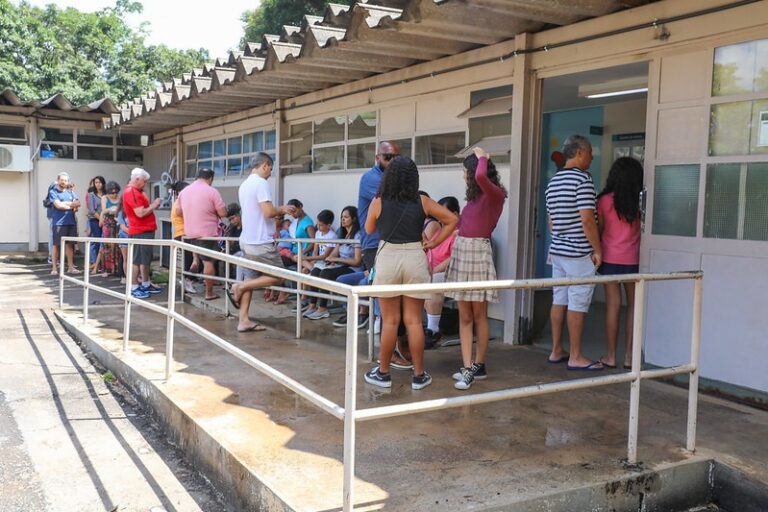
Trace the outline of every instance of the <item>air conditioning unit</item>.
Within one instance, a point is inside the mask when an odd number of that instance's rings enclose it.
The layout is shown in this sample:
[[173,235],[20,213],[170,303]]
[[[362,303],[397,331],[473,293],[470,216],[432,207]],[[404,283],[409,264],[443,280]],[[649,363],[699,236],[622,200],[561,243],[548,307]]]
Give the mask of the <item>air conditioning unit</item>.
[[0,171],[30,172],[32,169],[31,155],[29,146],[22,145],[0,144]]

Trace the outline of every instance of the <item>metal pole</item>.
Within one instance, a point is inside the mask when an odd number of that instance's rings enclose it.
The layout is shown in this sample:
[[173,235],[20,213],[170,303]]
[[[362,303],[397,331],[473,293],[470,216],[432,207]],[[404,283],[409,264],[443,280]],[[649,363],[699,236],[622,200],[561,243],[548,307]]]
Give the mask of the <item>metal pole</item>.
[[65,239],[61,237],[59,245],[59,286],[59,305],[60,309],[63,309],[64,297],[64,280],[63,278],[65,261],[66,245]]
[[631,372],[634,377],[631,383],[629,418],[628,449],[628,453],[627,458],[629,463],[633,464],[637,462],[637,446],[639,415],[642,349],[644,333],[644,309],[645,281],[641,279],[636,283],[634,308],[633,329],[632,368]]
[[701,334],[701,325],[703,285],[703,279],[700,277],[694,280],[694,294],[692,328],[691,351],[691,359],[690,364],[694,368],[691,372],[689,378],[688,419],[686,445],[686,449],[691,452],[695,451],[697,420],[699,369]]
[[[301,303],[302,305],[301,292],[304,286],[299,282],[297,280],[296,287],[297,285],[296,300],[296,338],[299,339],[302,337],[302,317],[303,313]],[[301,242],[297,242],[298,251],[297,252],[297,272],[301,274],[303,266],[303,259],[302,257],[303,247]]]
[[133,279],[133,262],[134,244],[131,238],[126,239],[128,245],[126,261],[125,260],[126,278],[124,314],[123,343],[123,351],[128,352],[128,342],[130,334],[130,325],[131,303],[129,299],[131,295]]
[[354,293],[348,295],[347,337],[346,352],[345,387],[344,432],[344,441],[343,462],[344,466],[343,489],[343,512],[352,512],[354,507],[355,444],[356,416],[357,353],[358,335],[358,319],[359,296]]
[[[228,261],[224,261],[225,267],[225,276],[226,280],[224,284],[225,289],[231,284],[229,283],[230,277],[230,264]],[[225,298],[224,302],[225,308],[225,316],[228,317],[230,316],[230,305],[229,300]],[[229,240],[225,240],[225,254],[229,254],[230,244]]]
[[83,288],[83,324],[86,324],[88,320],[89,286],[88,288],[90,273],[90,252],[91,242],[86,240],[85,245],[85,256],[83,273],[83,280],[85,285]]
[[368,355],[367,362],[372,363],[374,356],[375,325],[374,304],[374,298],[369,296],[368,323]]
[[[184,265],[185,257],[185,250],[183,246],[181,248],[181,269],[180,276],[181,274],[180,289],[180,301],[184,303],[185,287],[185,282],[187,278],[184,274],[185,268],[185,263]],[[176,276],[174,274],[174,281]],[[183,237],[181,241],[183,242]]]
[[[176,286],[174,285],[168,287],[168,308],[166,336],[166,361],[165,376],[167,382],[170,378],[172,369],[174,333],[175,323],[174,319]],[[169,274],[175,278],[176,272],[178,252],[178,247],[174,244],[171,248],[171,256]]]

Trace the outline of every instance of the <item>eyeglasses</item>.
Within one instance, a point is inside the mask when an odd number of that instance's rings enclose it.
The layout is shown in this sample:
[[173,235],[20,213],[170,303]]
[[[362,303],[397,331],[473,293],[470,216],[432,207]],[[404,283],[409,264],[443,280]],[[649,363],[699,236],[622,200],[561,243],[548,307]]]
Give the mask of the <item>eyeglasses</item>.
[[385,153],[381,155],[382,157],[385,161],[389,161],[393,159],[396,155],[392,153]]

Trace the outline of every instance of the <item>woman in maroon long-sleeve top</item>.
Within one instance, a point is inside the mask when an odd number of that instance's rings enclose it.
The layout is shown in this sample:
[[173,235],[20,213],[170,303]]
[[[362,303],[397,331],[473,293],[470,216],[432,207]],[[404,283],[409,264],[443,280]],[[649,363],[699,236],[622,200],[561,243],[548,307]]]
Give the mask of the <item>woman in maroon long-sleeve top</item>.
[[[498,172],[485,151],[476,147],[473,154],[464,160],[464,176],[466,183],[466,204],[460,215],[459,230],[446,274],[446,282],[461,282],[495,280],[496,276],[490,239],[501,215],[507,195],[506,190],[500,182]],[[453,291],[444,294],[458,301],[459,308],[462,367],[454,375],[456,389],[467,390],[475,380],[481,380],[487,377],[485,362],[489,338],[487,310],[488,302],[498,302],[498,292],[494,290]],[[476,357],[472,359],[473,331],[477,336],[477,348]]]

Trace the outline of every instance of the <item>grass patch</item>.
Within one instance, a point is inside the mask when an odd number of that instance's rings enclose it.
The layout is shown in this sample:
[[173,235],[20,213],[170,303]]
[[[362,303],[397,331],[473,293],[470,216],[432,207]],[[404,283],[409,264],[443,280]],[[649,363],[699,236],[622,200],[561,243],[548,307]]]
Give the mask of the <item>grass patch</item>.
[[108,370],[102,376],[105,382],[110,383],[115,382],[116,378],[112,373],[112,372]]
[[167,272],[157,271],[156,271],[152,273],[152,278],[153,282],[161,284],[168,284],[169,280],[169,276]]

